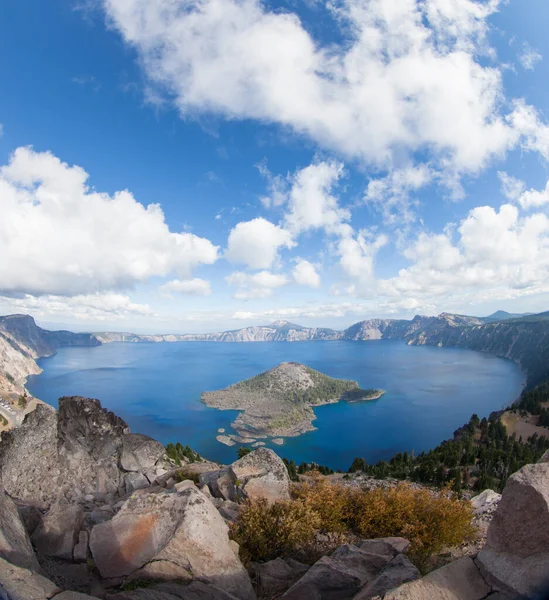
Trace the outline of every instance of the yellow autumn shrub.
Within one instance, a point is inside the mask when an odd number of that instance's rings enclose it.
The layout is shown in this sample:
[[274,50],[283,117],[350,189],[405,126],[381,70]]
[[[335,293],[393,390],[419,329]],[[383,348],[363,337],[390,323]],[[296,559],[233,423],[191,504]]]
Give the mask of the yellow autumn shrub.
[[264,499],[247,502],[238,522],[232,527],[232,538],[239,543],[241,559],[246,563],[252,560],[260,561],[273,559],[278,556],[287,556],[298,550],[307,548],[314,540],[316,534],[320,528],[320,517],[307,504],[300,500],[280,501],[270,504]]
[[353,501],[353,495],[360,492],[336,483],[332,483],[322,475],[314,473],[307,482],[293,488],[293,497],[300,500],[320,517],[322,531],[332,533],[343,533],[347,531],[352,521]]
[[398,536],[407,538],[410,542],[409,556],[420,569],[424,569],[428,558],[440,552],[444,547],[459,545],[473,534],[472,509],[469,502],[455,499],[447,489],[438,494],[426,489],[416,489],[405,483],[386,489],[381,488],[365,491],[347,486],[331,483],[328,479],[317,476],[293,488],[293,500],[270,505],[264,501],[251,502],[247,504],[238,523],[233,530],[233,536],[241,546],[241,552],[243,560],[268,560],[277,556],[288,556],[299,550],[311,549],[317,533],[330,533],[342,535],[357,536],[363,539]]
[[458,545],[473,535],[474,531],[472,524],[473,512],[469,502],[455,499],[445,490],[440,494],[435,494],[425,489],[415,489],[406,483],[402,483],[393,488],[371,490],[355,496],[353,500],[355,504],[353,529],[363,538],[398,536],[405,537],[411,542],[409,554],[419,568],[424,568],[429,557],[440,552],[444,547]]

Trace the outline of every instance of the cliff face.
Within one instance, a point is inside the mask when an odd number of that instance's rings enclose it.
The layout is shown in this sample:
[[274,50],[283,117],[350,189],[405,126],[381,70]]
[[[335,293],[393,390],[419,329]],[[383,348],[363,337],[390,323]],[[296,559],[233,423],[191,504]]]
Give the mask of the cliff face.
[[94,334],[95,338],[101,343],[120,342],[129,342],[133,343],[150,342],[210,341],[215,342],[260,342],[330,340],[340,339],[344,338],[344,332],[326,328],[307,328],[284,321],[276,321],[268,326],[252,326],[234,330],[202,334],[173,334],[151,335],[141,335],[129,333],[120,333],[106,332]]
[[19,394],[23,392],[26,379],[30,374],[37,374],[42,372],[34,360],[53,355],[57,348],[68,346],[97,346],[101,343],[91,334],[74,333],[67,331],[48,331],[37,326],[33,318],[28,315],[9,315],[0,318],[0,393],[9,393],[13,392]]
[[438,323],[431,327],[419,330],[406,336],[407,342],[412,345],[432,345],[465,348],[488,353],[501,357],[507,358],[517,363],[526,374],[528,379],[528,385],[533,386],[549,377],[549,320],[532,321],[519,319],[515,321],[509,321],[464,327],[456,327],[448,324]]

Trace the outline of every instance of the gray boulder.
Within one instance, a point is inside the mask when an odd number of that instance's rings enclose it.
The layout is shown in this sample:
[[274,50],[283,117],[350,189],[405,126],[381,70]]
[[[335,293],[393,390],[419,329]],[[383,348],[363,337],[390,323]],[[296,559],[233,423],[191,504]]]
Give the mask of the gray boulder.
[[281,459],[273,450],[266,448],[258,448],[232,464],[230,470],[240,494],[249,499],[263,498],[270,502],[281,500],[286,500],[290,498],[289,491],[290,479],[286,467]]
[[10,600],[48,600],[53,597],[61,591],[54,583],[39,574],[14,565],[0,558],[0,597]]
[[103,577],[116,577],[125,576],[153,562],[164,561],[179,567],[180,576],[185,573],[191,578],[214,584],[243,600],[254,598],[248,574],[233,551],[229,542],[227,526],[211,502],[195,488],[189,488],[179,493],[139,493],[127,500],[116,516],[112,520],[94,527],[91,532],[90,546],[95,563]]
[[84,518],[84,513],[82,507],[75,505],[63,504],[59,503],[52,506],[49,512],[43,517],[41,522],[33,534],[32,540],[37,552],[45,556],[55,557],[69,560],[73,560],[73,548],[78,541],[78,537]]
[[213,497],[236,502],[244,498],[251,499],[264,498],[270,502],[289,499],[289,489],[290,479],[286,468],[283,462],[274,451],[266,448],[259,448],[240,459],[228,467],[201,473],[199,481],[201,487],[208,486]]
[[281,558],[277,558],[266,563],[255,565],[256,586],[259,590],[261,597],[272,598],[285,591],[294,583],[308,571],[310,567],[292,560],[285,560]]
[[482,492],[470,500],[476,515],[479,516],[495,511],[501,499],[501,495],[490,489],[487,489]]
[[135,472],[129,472],[124,475],[124,483],[126,494],[129,494],[136,490],[145,488],[150,485],[149,481],[146,476],[141,473]]
[[124,470],[144,473],[151,469],[162,458],[165,453],[165,447],[155,440],[143,434],[128,434],[123,437],[122,444],[121,465]]
[[405,583],[416,580],[420,577],[419,571],[404,554],[399,554],[387,565],[380,575],[367,585],[355,596],[354,600],[369,600],[381,595]]
[[355,597],[364,586],[374,581],[393,558],[386,555],[369,552],[352,545],[345,545],[336,549],[330,557],[326,556],[317,561],[305,575],[300,579],[281,597],[285,600],[303,600],[308,599],[333,600],[346,599]]
[[508,480],[498,507],[488,531],[487,544],[493,550],[526,557],[549,550],[549,463],[539,463],[532,465],[527,465],[511,476]]
[[498,590],[526,596],[534,595],[544,588],[549,592],[549,462],[525,466],[509,478],[488,531],[486,546],[482,549],[477,558],[477,563],[488,581]]
[[483,600],[492,590],[486,583],[471,558],[464,557],[430,573],[421,579],[407,583],[389,592],[384,596],[384,600]]
[[13,501],[0,488],[0,557],[17,566],[35,571],[39,570],[38,562],[31,544],[29,536],[21,520],[17,509]]

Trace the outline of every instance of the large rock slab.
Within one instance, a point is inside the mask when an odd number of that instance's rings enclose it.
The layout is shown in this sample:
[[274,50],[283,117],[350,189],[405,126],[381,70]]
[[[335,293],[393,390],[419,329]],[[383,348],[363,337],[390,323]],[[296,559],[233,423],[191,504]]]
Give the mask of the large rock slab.
[[124,470],[129,471],[144,473],[150,469],[162,458],[165,453],[165,449],[163,445],[155,440],[143,434],[128,434],[123,437],[122,444],[121,465]]
[[228,528],[218,511],[209,499],[196,489],[189,488],[177,494],[185,503],[185,513],[175,533],[163,550],[154,558],[158,560],[167,560],[189,569],[193,577],[216,586],[243,600],[249,600],[255,597],[248,574],[233,550],[228,537]]
[[525,558],[510,554],[497,552],[486,546],[477,556],[476,561],[486,581],[496,589],[508,593],[510,597],[515,598],[519,595],[524,598],[544,599],[549,598],[549,540],[548,543],[548,552],[534,555]]
[[527,557],[539,553],[543,553],[549,551],[549,463],[539,463],[531,465],[527,465],[511,476],[508,480],[496,512],[490,525],[487,536],[487,546],[492,550],[522,557]]
[[12,500],[0,488],[0,557],[17,566],[29,569],[35,571],[39,571],[39,565],[33,549],[27,532],[21,520],[16,506]]
[[49,512],[43,517],[41,522],[33,533],[32,540],[37,552],[45,556],[49,556],[73,561],[73,549],[78,542],[78,538],[84,517],[84,513],[82,507],[75,505],[63,504],[59,503],[52,506]]
[[110,520],[93,527],[90,537],[90,548],[95,562],[103,578],[126,576],[138,569],[153,559],[166,545],[173,536],[185,513],[186,504],[180,495],[163,493],[155,494],[142,493],[130,497],[115,516]]
[[375,580],[392,558],[376,553],[372,553],[351,545],[345,545],[336,549],[331,556],[324,556],[312,566],[310,570],[281,597],[285,600],[303,600],[308,599],[335,600],[352,598],[366,585]]
[[387,592],[405,583],[419,579],[420,573],[418,570],[404,554],[400,554],[395,557],[375,579],[364,587],[355,597],[353,600],[370,600],[378,596],[382,596]]
[[421,579],[405,584],[386,594],[383,600],[482,600],[491,592],[491,588],[487,585],[471,558],[464,557],[430,573]]
[[0,557],[0,597],[10,600],[48,600],[53,597],[61,591],[55,584],[41,575],[20,567],[13,565]]
[[286,468],[283,462],[275,452],[267,448],[259,448],[240,459],[230,466],[230,470],[234,478],[234,482],[238,489],[240,494],[249,499],[255,499],[264,498],[270,502],[289,499],[289,491],[290,479]]
[[95,563],[103,577],[115,577],[126,576],[150,563],[161,561],[179,566],[179,579],[182,571],[190,577],[214,584],[243,600],[253,599],[253,592],[248,574],[233,551],[228,536],[228,527],[210,500],[195,488],[188,488],[179,493],[140,493],[129,499],[111,521],[95,526],[91,532],[90,546]]
[[310,567],[292,560],[285,560],[281,558],[277,558],[266,563],[256,565],[255,569],[257,586],[260,591],[261,597],[273,598],[285,591],[307,572]]

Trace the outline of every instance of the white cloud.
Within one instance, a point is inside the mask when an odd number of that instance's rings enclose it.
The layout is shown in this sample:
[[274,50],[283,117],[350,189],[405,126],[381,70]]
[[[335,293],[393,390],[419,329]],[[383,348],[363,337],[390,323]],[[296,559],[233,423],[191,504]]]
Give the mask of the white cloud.
[[298,259],[296,265],[292,271],[293,279],[300,285],[309,286],[317,289],[321,283],[321,279],[314,265],[308,261],[303,259]]
[[343,174],[343,164],[335,162],[317,162],[297,171],[291,179],[292,186],[289,193],[288,210],[285,219],[286,226],[292,233],[296,234],[316,229],[323,229],[327,232],[339,235],[349,233],[350,227],[343,222],[350,220],[350,212],[346,209],[339,207],[337,198],[331,194],[332,189]]
[[524,182],[513,177],[503,172],[498,173],[502,186],[502,191],[507,198],[516,202],[524,209],[537,208],[549,203],[549,180],[543,190],[538,190],[534,189],[526,190],[526,186]]
[[391,224],[398,222],[409,223],[415,219],[412,208],[416,203],[409,196],[431,182],[433,174],[427,165],[418,165],[394,170],[385,177],[370,180],[363,199],[381,213],[386,223]]
[[506,203],[498,211],[489,206],[477,207],[470,212],[457,228],[458,240],[454,243],[451,232],[440,234],[421,233],[417,239],[406,251],[406,257],[413,262],[412,266],[401,270],[397,276],[391,279],[378,281],[375,292],[390,297],[412,296],[423,300],[436,299],[447,302],[453,297],[472,293],[478,300],[487,294],[492,298],[513,298],[549,290],[549,219],[542,213],[520,216],[518,207]]
[[349,278],[355,280],[361,285],[370,286],[374,278],[375,274],[374,268],[376,255],[380,249],[388,243],[388,238],[383,234],[375,235],[367,231],[361,231],[355,238],[349,237],[343,238],[338,242],[337,251],[340,257],[340,264],[343,270]]
[[549,126],[541,120],[537,110],[533,107],[526,104],[524,100],[516,100],[514,104],[513,112],[509,115],[507,119],[515,131],[521,135],[521,145],[524,150],[537,152],[547,160],[549,160]]
[[518,57],[524,69],[529,70],[534,70],[536,64],[543,59],[542,55],[537,51],[530,46],[529,44],[525,43]]
[[170,295],[174,293],[178,294],[187,295],[206,296],[211,294],[211,286],[210,282],[199,278],[195,278],[188,280],[172,280],[163,285],[159,288],[161,292]]
[[262,218],[257,218],[250,221],[238,223],[230,232],[228,240],[228,246],[225,256],[230,262],[247,265],[251,269],[270,269],[276,261],[280,248],[292,248],[295,244],[290,233],[286,230]]
[[323,146],[381,167],[393,167],[395,157],[418,152],[430,154],[439,167],[456,173],[475,173],[516,144],[523,133],[514,118],[506,118],[501,69],[478,59],[482,54],[494,59],[495,55],[486,42],[490,16],[499,8],[500,0],[403,0],[395,3],[384,0],[346,0],[330,6],[343,37],[342,43],[324,46],[313,39],[295,13],[271,11],[258,0],[103,0],[111,24],[119,30],[125,41],[136,49],[150,82],[172,99],[183,116],[212,112],[232,119],[253,119],[287,126]]
[[287,285],[290,281],[286,275],[273,273],[268,271],[262,271],[255,274],[250,274],[238,271],[226,276],[226,280],[229,286],[234,286],[240,288],[234,293],[233,297],[237,299],[265,298],[273,294],[274,289]]
[[525,188],[524,182],[504,172],[499,171],[498,174],[498,178],[500,179],[502,192],[506,198],[517,201],[523,192]]
[[27,294],[21,297],[8,297],[0,296],[0,305],[4,311],[30,313],[37,317],[56,318],[64,319],[68,317],[84,321],[101,321],[124,320],[137,317],[145,317],[150,318],[156,316],[153,310],[146,304],[134,303],[128,296],[111,292],[86,295],[78,295],[70,297],[47,295],[37,297]]
[[187,233],[174,233],[169,230],[159,203],[145,206],[137,202],[129,191],[119,191],[112,195],[97,192],[85,185],[89,175],[80,167],[67,165],[49,152],[36,152],[28,147],[20,147],[12,154],[8,165],[0,168],[0,253],[0,292],[65,295],[87,294],[91,292],[128,288],[153,276],[165,276],[173,273],[186,279],[196,266],[216,262],[218,249],[209,240]]
[[273,175],[267,167],[266,161],[263,161],[257,165],[257,167],[261,175],[267,180],[268,188],[268,194],[261,197],[260,200],[264,207],[267,208],[278,207],[286,203],[288,198],[288,181],[282,175]]

